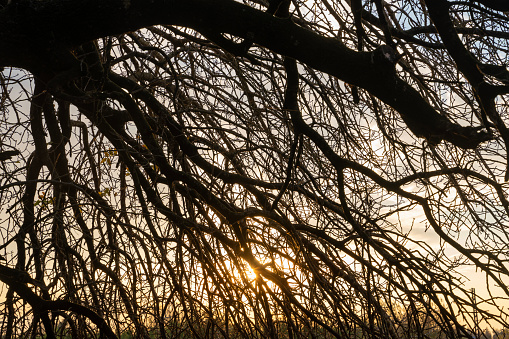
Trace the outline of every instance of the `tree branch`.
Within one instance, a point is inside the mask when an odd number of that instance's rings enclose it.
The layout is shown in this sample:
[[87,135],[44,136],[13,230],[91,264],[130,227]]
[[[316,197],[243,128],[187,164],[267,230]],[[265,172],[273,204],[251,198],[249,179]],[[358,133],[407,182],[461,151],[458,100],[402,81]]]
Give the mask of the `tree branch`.
[[150,3],[140,0],[125,1],[115,0],[99,2],[89,1],[52,1],[19,6],[10,5],[0,11],[0,66],[10,66],[23,67],[35,74],[46,73],[50,69],[56,72],[70,68],[64,52],[88,41],[106,36],[124,33],[141,28],[159,24],[185,26],[201,31],[210,31],[212,26],[217,33],[226,33],[249,39],[280,54],[290,56],[320,71],[325,72],[351,84],[364,88],[398,111],[409,128],[416,136],[425,138],[435,144],[444,139],[461,148],[476,148],[479,143],[492,139],[491,135],[476,127],[462,127],[440,114],[411,86],[397,76],[394,66],[394,60],[387,59],[386,48],[378,49],[373,52],[356,52],[344,46],[339,40],[323,36],[299,26],[288,19],[282,19],[230,0],[219,0],[212,2],[204,0],[155,0]]
[[77,313],[87,318],[98,327],[107,338],[118,338],[103,318],[93,311],[81,305],[73,303],[68,301],[62,300],[51,301],[42,299],[27,286],[26,285],[27,282],[32,283],[33,281],[28,274],[28,273],[0,265],[0,281],[4,282],[18,294],[25,302],[29,303],[34,310],[34,312],[40,314],[49,311],[55,311],[59,310],[64,311],[69,311]]

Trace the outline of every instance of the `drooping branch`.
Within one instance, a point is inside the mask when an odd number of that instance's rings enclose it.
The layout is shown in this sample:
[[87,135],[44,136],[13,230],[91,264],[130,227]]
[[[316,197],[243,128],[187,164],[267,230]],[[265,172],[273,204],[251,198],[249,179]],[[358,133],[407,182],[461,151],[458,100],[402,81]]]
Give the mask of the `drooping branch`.
[[117,337],[105,321],[105,320],[92,310],[78,304],[63,300],[58,300],[54,301],[50,300],[44,300],[31,290],[26,284],[27,283],[37,284],[26,272],[10,268],[0,264],[0,281],[7,284],[11,288],[26,302],[30,304],[36,314],[46,313],[49,311],[72,311],[86,317],[98,327],[107,338],[117,338]]

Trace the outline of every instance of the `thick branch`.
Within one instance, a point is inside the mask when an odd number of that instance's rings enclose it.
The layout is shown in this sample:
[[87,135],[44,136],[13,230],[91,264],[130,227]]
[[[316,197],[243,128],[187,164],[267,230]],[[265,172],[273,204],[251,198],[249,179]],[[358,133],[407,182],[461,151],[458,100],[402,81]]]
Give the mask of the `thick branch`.
[[47,72],[48,67],[59,70],[69,67],[64,56],[64,51],[96,38],[122,33],[153,25],[164,24],[190,27],[199,31],[226,33],[249,39],[278,53],[290,56],[316,69],[332,75],[351,84],[364,88],[398,111],[407,125],[416,136],[423,137],[434,143],[446,140],[462,148],[474,148],[480,143],[490,139],[490,135],[474,127],[462,127],[435,111],[417,91],[397,76],[394,67],[394,60],[388,56],[387,49],[382,48],[370,53],[355,52],[349,49],[336,39],[325,37],[297,25],[289,19],[281,19],[230,0],[207,1],[203,0],[155,0],[149,3],[141,0],[125,1],[115,0],[98,2],[90,1],[52,1],[23,6],[10,6],[0,11],[0,65],[24,67],[34,73]]

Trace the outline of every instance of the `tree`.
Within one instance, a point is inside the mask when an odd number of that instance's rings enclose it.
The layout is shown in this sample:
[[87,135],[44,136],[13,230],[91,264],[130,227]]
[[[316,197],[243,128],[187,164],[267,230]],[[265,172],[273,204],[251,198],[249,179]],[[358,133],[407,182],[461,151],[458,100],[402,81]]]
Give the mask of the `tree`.
[[[1,250],[0,279],[7,287],[1,314],[1,331],[7,339],[31,335],[114,338],[129,332],[138,337],[213,337],[462,338],[478,331],[483,320],[495,329],[508,325],[509,205],[507,195],[509,131],[506,126],[509,88],[507,2],[500,0],[343,1],[123,0],[15,0],[0,2],[1,132]],[[468,279],[473,272],[482,272],[487,293],[472,293]]]

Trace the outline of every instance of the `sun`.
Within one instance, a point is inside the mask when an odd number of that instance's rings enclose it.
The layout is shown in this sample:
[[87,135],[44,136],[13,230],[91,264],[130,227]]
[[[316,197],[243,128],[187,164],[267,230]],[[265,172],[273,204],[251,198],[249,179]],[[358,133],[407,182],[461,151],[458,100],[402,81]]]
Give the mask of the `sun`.
[[245,266],[245,270],[244,272],[249,280],[251,281],[256,279],[257,277],[257,275],[253,269],[249,264],[246,264]]

